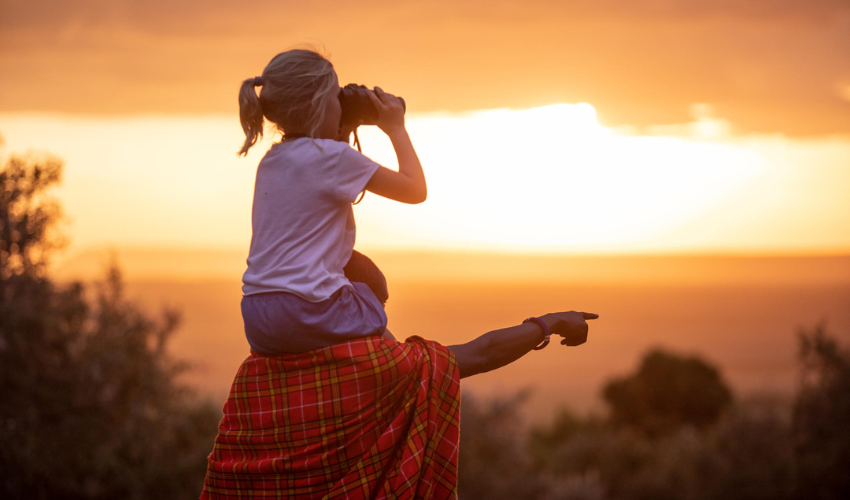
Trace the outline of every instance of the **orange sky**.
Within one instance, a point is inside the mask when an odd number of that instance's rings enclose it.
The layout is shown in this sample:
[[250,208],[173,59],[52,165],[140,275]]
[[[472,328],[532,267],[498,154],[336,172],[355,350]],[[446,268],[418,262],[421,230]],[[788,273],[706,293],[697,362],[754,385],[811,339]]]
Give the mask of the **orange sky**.
[[[652,128],[653,134],[635,134],[599,125],[590,104],[560,104],[522,110],[486,110],[464,113],[409,114],[406,122],[428,177],[429,199],[421,205],[404,205],[370,194],[356,208],[358,248],[365,250],[445,250],[550,253],[731,253],[830,254],[850,252],[850,136],[796,138],[777,135],[730,135],[727,121],[703,116],[679,125]],[[75,248],[105,247],[235,249],[245,253],[251,237],[250,215],[256,164],[274,139],[271,133],[243,159],[235,155],[243,136],[235,116],[95,117],[0,113],[0,130],[11,152],[47,151],[66,161],[64,182],[55,192],[68,216],[67,231]],[[366,155],[393,169],[396,162],[389,139],[372,126],[360,131]],[[502,122],[517,126],[511,134],[502,134]]]
[[[237,119],[236,96],[240,80],[258,74],[275,53],[305,43],[324,45],[342,81],[379,85],[406,98],[408,127],[428,177],[429,199],[424,205],[404,206],[370,195],[357,207],[358,247],[367,250],[444,250],[552,253],[734,253],[833,254],[850,252],[850,4],[845,0],[637,0],[421,1],[409,2],[169,0],[0,0],[0,135],[8,144],[0,155],[32,149],[55,154],[66,161],[65,182],[56,192],[68,216],[67,232],[77,249],[115,247],[246,249],[250,238],[250,210],[255,167],[272,136],[241,160],[234,155],[243,138]],[[396,160],[388,140],[371,126],[363,129],[364,153],[392,168]]]
[[327,48],[342,80],[377,84],[406,96],[413,112],[531,107],[562,102],[592,102],[602,124],[643,126],[687,122],[690,102],[709,103],[739,131],[813,135],[850,132],[850,4],[845,0],[641,0],[413,1],[314,1],[306,2],[205,0],[2,0],[0,12],[0,112],[33,111],[97,114],[234,113],[238,81],[257,74],[275,53],[302,42],[319,42]]

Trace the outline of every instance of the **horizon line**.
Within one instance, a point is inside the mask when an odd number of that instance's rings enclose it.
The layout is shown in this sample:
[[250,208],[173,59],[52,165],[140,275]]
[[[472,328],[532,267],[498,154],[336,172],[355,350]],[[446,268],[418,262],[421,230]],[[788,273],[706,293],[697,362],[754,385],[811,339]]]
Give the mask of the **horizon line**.
[[[358,247],[354,249],[366,253],[394,255],[486,255],[508,257],[654,257],[751,257],[758,258],[781,257],[850,257],[850,248],[798,249],[767,249],[763,248],[745,249],[728,248],[712,249],[620,249],[538,250],[527,248],[479,248],[443,246],[419,247],[384,247],[372,246]],[[63,256],[55,255],[60,259],[64,256],[70,256],[89,253],[156,253],[170,254],[190,253],[223,254],[244,253],[247,259],[248,245],[241,247],[222,245],[185,245],[105,244],[99,245],[93,244],[74,249],[70,244],[68,249],[57,251]]]

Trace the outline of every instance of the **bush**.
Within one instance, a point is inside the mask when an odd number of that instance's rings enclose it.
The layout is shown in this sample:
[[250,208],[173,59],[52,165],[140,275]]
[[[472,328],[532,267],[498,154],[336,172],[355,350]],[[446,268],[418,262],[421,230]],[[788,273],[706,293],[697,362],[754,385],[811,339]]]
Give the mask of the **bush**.
[[0,385],[3,389],[0,408],[0,498],[134,499],[196,497],[200,492],[208,453],[220,413],[208,403],[198,400],[188,389],[175,383],[175,375],[184,368],[166,355],[165,346],[178,324],[178,313],[166,310],[159,318],[151,318],[124,297],[120,273],[114,265],[104,282],[97,287],[92,303],[86,297],[86,287],[79,283],[60,285],[51,281],[46,272],[50,254],[61,245],[53,231],[61,211],[45,194],[61,177],[62,162],[51,158],[12,157],[0,168]]
[[850,415],[850,352],[839,346],[836,340],[827,335],[824,325],[818,325],[810,331],[801,331],[799,335],[801,369],[801,386],[794,404],[793,422],[794,440],[799,475],[797,488],[799,497],[824,500],[850,498]]
[[731,392],[722,379],[717,369],[698,357],[685,358],[656,349],[645,356],[637,372],[630,376],[608,382],[603,391],[603,396],[610,408],[610,416],[613,424],[629,426],[641,430],[651,436],[659,436],[676,430],[685,425],[704,428],[715,423],[732,401]]
[[[680,416],[691,414],[681,402],[656,407],[641,401],[638,410],[621,407],[628,398],[616,399],[620,415],[656,415],[629,421],[580,416],[563,409],[549,425],[536,426],[526,437],[514,435],[506,448],[515,464],[525,463],[516,454],[525,450],[531,460],[531,468],[516,467],[523,474],[501,476],[501,491],[512,491],[508,480],[537,485],[539,498],[550,500],[630,500],[834,499],[850,498],[850,382],[850,355],[820,326],[800,334],[801,385],[792,405],[779,397],[754,397],[732,405],[715,405],[717,420],[689,420]],[[659,358],[657,352],[648,354],[635,374],[611,383],[629,386],[630,396],[653,387],[659,391],[647,401],[667,392],[674,401],[682,394],[668,387],[700,386],[683,380],[701,380],[703,385],[715,386],[715,391],[698,391],[684,401],[707,394],[709,401],[717,401],[719,374],[687,362]],[[477,402],[478,410],[462,414],[464,429],[473,427],[479,439],[496,436],[494,446],[500,446],[506,433],[502,424],[493,429],[485,404]],[[482,462],[477,468],[486,468],[488,458],[499,453],[489,450],[474,457]],[[521,400],[514,400],[508,410],[500,409],[501,413],[516,414]],[[650,384],[663,372],[670,379],[667,383]],[[487,498],[512,498],[495,491]]]
[[530,457],[525,450],[524,429],[519,413],[522,403],[526,399],[527,393],[520,393],[515,395],[482,403],[467,393],[462,399],[458,490],[460,498],[482,498],[538,499],[541,492],[541,484],[531,472]]

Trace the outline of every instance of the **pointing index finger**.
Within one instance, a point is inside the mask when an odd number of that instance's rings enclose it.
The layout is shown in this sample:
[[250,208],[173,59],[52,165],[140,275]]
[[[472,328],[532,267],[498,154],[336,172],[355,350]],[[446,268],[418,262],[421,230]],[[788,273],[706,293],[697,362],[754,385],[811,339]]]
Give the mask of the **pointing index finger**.
[[598,314],[594,313],[582,312],[583,319],[587,320],[590,319],[596,319],[600,316]]

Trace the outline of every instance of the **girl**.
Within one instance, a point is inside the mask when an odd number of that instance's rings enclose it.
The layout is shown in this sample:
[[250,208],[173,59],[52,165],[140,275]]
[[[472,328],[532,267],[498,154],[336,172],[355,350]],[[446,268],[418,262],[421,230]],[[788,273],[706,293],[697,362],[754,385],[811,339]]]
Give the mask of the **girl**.
[[[399,99],[376,88],[368,93],[379,114],[376,124],[390,138],[398,158],[399,172],[382,167],[340,140],[348,137],[350,130],[340,130],[339,81],[331,63],[313,50],[290,50],[274,57],[260,76],[243,81],[239,96],[240,118],[246,138],[239,155],[245,155],[263,134],[264,117],[275,125],[284,137],[268,151],[258,165],[252,211],[252,239],[243,282],[242,311],[247,339],[253,352],[266,355],[304,352],[364,336],[384,333],[387,319],[381,303],[367,285],[349,282],[342,271],[352,255],[356,235],[352,204],[363,189],[394,200],[411,204],[424,202],[427,192],[423,170],[404,125],[404,109]],[[259,98],[254,87],[261,87]]]

